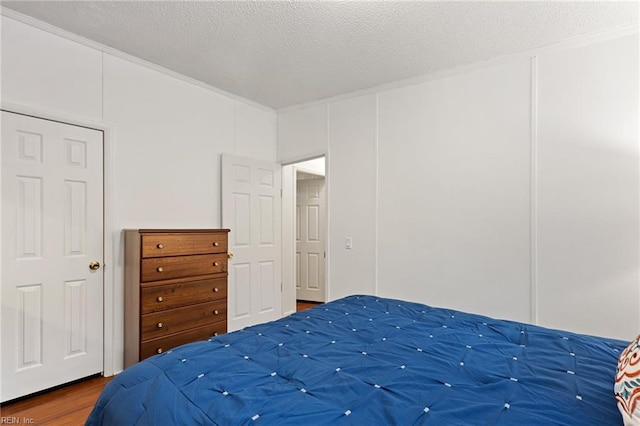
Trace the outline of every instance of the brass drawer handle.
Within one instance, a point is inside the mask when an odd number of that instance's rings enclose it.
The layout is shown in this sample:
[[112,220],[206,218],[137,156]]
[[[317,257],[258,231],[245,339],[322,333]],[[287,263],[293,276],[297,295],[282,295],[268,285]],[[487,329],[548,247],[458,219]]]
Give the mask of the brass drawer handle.
[[163,244],[159,243],[158,242],[157,247],[158,249],[162,249],[164,248]]
[[213,292],[217,292],[215,293],[219,292],[219,290],[217,287],[213,289]]
[[164,297],[160,296],[156,298],[157,302],[163,302],[163,298]]
[[213,313],[214,315],[218,315],[219,313],[219,311],[218,310],[214,310]]
[[218,247],[219,246],[219,242],[213,242],[213,246]]
[[163,324],[164,323],[161,322],[157,323],[157,327],[160,328],[164,327],[163,326]]
[[218,335],[218,332],[214,332],[213,335],[215,337],[219,336]]
[[163,272],[163,268],[162,267],[159,267],[156,269],[158,273],[159,271],[160,273]]
[[213,262],[213,266],[217,267],[218,265],[219,267],[219,262],[215,261],[217,262]]
[[163,349],[161,348],[159,348],[156,350],[157,354],[161,354],[163,351]]

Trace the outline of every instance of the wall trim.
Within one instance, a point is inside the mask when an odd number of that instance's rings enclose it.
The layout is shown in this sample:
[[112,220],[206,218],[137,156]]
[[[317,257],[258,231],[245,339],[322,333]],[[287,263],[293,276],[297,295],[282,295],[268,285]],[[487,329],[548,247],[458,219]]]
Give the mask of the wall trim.
[[[321,157],[327,157],[328,150],[322,150],[320,151],[315,151],[309,154],[292,157],[282,160],[275,162],[283,166],[290,165],[298,163],[316,159]],[[327,171],[327,167],[325,162],[325,172]]]
[[281,170],[282,176],[281,182],[282,186],[281,208],[282,216],[282,292],[282,315],[286,316],[296,312],[295,254],[295,191],[295,165],[291,164],[282,166]]
[[98,51],[135,64],[199,87],[248,105],[270,112],[275,112],[276,110],[264,105],[232,93],[223,90],[209,84],[140,58],[70,32],[50,24],[7,8],[0,5],[0,15],[7,17],[49,33],[80,44]]
[[537,56],[533,56],[530,63],[531,75],[531,86],[530,99],[531,103],[530,114],[530,204],[530,294],[531,324],[538,324],[539,320],[538,315],[538,165],[537,161],[538,157],[538,60]]
[[103,168],[104,226],[103,230],[104,272],[103,307],[104,311],[103,348],[103,376],[111,376],[117,373],[115,365],[116,355],[114,351],[114,321],[115,317],[114,302],[114,271],[115,267],[113,251],[113,212],[114,188],[112,183],[113,175],[113,160],[112,155],[114,126],[104,123],[96,122],[85,118],[64,114],[57,113],[42,109],[10,102],[2,101],[0,106],[2,110],[87,128],[103,131]]
[[325,117],[326,121],[326,151],[324,152],[325,162],[325,246],[325,302],[332,301],[331,291],[332,287],[331,282],[331,238],[332,234],[331,229],[331,193],[330,164],[329,160],[330,148],[330,117],[331,109],[329,104],[327,104]]
[[330,103],[374,93],[378,93],[449,77],[499,65],[515,60],[534,57],[544,53],[566,50],[591,44],[640,33],[640,26],[631,25],[621,27],[608,31],[576,37],[550,45],[511,54],[499,56],[485,60],[432,72],[411,78],[397,81],[342,94],[319,100],[307,102],[277,109],[277,113],[281,113],[298,110],[320,105],[324,103]]
[[375,184],[375,190],[374,225],[374,230],[375,234],[374,239],[374,260],[375,264],[374,279],[374,293],[377,297],[379,294],[379,264],[380,266],[379,257],[379,206],[380,202],[379,181],[379,167],[380,163],[379,158],[379,122],[380,124],[379,115],[379,94],[375,94],[375,133],[374,140]]

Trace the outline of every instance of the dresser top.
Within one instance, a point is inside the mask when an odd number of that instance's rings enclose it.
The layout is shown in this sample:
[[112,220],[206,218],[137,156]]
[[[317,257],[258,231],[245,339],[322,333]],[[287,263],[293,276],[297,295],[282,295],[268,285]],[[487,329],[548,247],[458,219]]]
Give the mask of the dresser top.
[[143,233],[203,233],[224,232],[230,232],[230,229],[125,229],[125,231],[133,231]]

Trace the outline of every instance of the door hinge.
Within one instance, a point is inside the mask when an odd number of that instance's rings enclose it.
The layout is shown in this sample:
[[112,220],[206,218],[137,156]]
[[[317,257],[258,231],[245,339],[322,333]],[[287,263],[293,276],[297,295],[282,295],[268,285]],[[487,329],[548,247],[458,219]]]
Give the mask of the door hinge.
[[281,282],[281,292],[283,292],[283,282]]

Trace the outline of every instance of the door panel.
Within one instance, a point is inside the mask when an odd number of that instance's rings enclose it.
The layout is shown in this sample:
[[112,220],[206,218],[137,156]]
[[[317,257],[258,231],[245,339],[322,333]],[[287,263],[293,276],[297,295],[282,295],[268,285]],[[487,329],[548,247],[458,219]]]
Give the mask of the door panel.
[[281,299],[281,203],[280,197],[281,185],[280,165],[222,154],[222,227],[230,229],[229,238],[229,251],[234,253],[234,258],[229,261],[229,300],[228,322],[229,332],[251,325],[277,319],[282,316]]
[[0,400],[5,401],[101,372],[103,367],[103,269],[89,270],[89,263],[94,260],[103,262],[103,132],[2,111],[2,258],[2,326],[2,348],[13,348],[2,352]]
[[297,279],[296,286],[296,299],[301,300],[324,302],[326,298],[325,291],[325,279],[324,275],[325,249],[324,237],[325,233],[325,179],[321,178],[297,180],[296,213],[296,232],[297,236],[296,245],[296,275]]

